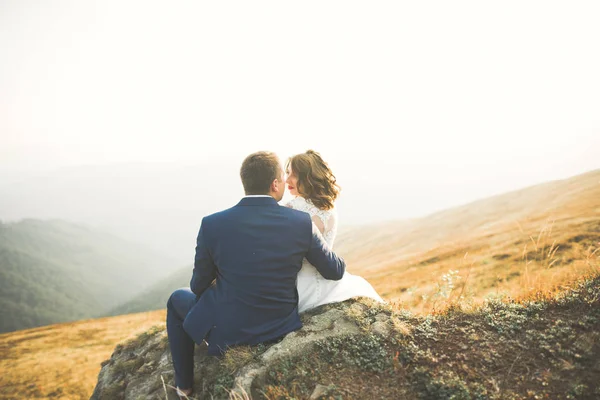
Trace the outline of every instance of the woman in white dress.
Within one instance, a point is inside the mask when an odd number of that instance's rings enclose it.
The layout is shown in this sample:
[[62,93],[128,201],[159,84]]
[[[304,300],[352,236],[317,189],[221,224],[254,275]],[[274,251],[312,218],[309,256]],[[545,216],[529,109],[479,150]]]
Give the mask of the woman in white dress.
[[[334,206],[334,202],[340,192],[334,176],[326,162],[321,158],[320,154],[312,150],[306,152],[293,156],[288,161],[286,167],[288,189],[295,198],[286,204],[287,207],[307,212],[323,235],[328,244],[332,249],[337,231],[337,213]],[[346,271],[342,279],[338,281],[326,280],[305,258],[297,279],[297,286],[299,297],[299,313],[324,304],[343,301],[356,296],[368,297],[380,302],[384,302],[371,285],[362,277],[350,274]]]

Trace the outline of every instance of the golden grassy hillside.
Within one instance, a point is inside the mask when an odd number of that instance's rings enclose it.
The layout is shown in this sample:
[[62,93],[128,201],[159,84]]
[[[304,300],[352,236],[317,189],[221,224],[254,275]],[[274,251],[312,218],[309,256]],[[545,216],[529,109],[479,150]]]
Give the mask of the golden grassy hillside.
[[40,399],[45,398],[78,399],[89,399],[97,380],[101,362],[110,357],[116,344],[141,333],[156,325],[164,324],[166,315],[164,310],[151,312],[53,325],[14,332],[0,335],[0,399]]
[[[510,295],[514,297],[529,296],[536,291],[544,293],[566,287],[578,277],[598,274],[600,268],[598,260],[600,243],[600,169],[566,180],[543,184],[433,214],[424,218],[353,228],[339,234],[335,249],[346,258],[349,271],[367,278],[386,299],[399,302],[402,307],[420,313],[439,310],[462,296],[462,303],[476,303],[488,296]],[[116,344],[136,335],[155,325],[164,325],[165,311],[151,312],[57,325],[0,335],[0,398],[58,398],[87,399],[92,393],[102,361],[109,358]]]
[[468,300],[478,301],[489,295],[507,295],[519,297],[538,290],[544,291],[567,284],[583,274],[594,273],[598,268],[596,249],[600,248],[600,169],[565,180],[550,182],[482,200],[413,220],[393,222],[346,230],[338,236],[336,251],[345,257],[349,271],[367,278],[386,299],[401,302],[408,310],[426,312],[431,311],[439,300],[460,294]]

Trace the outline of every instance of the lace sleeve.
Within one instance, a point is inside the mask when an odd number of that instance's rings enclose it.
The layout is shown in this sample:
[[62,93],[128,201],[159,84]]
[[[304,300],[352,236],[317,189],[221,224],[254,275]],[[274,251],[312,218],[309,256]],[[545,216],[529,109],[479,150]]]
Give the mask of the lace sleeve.
[[329,210],[322,210],[316,207],[310,200],[306,200],[299,196],[286,203],[285,206],[308,213],[310,215],[313,222],[322,233],[325,239],[330,246],[333,246],[337,230],[337,218],[335,209]]

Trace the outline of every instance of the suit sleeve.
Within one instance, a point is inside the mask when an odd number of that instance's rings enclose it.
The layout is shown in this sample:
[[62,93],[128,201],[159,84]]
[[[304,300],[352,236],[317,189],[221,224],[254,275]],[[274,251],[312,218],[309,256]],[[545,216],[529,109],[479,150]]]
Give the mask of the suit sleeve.
[[345,271],[345,261],[340,257],[339,257],[332,251],[314,223],[311,220],[312,230],[312,235],[310,247],[306,255],[307,260],[314,266],[325,279],[332,280],[339,280],[342,278]]
[[205,244],[203,228],[204,224],[202,223],[198,234],[194,265],[193,275],[190,284],[190,288],[199,298],[205,290],[210,286],[217,276],[217,269],[209,252]]

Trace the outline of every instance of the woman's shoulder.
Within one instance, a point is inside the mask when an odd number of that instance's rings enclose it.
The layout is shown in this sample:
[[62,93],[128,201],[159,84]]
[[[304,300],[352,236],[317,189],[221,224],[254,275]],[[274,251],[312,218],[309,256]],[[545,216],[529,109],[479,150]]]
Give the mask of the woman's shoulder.
[[299,210],[304,210],[312,206],[312,202],[311,202],[303,197],[299,196],[297,196],[284,204],[288,207],[293,208]]
[[314,205],[312,201],[300,196],[298,196],[286,203],[285,205],[291,208],[309,213],[312,216],[316,215],[322,218],[336,213],[335,205],[333,209],[325,210],[321,209]]
[[295,208],[300,202],[302,198],[303,201],[303,198],[299,196],[297,196],[284,203],[285,206],[291,208]]

